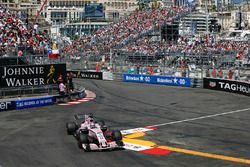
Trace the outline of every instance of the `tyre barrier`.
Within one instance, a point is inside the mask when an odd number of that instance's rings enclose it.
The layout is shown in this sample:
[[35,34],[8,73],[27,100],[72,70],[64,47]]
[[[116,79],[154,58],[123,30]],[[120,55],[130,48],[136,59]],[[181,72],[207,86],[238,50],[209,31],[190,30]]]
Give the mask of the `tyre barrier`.
[[7,101],[9,100],[0,101],[0,112],[5,111],[19,109],[29,108],[45,106],[50,105],[56,104],[58,101],[58,99],[66,98],[73,99],[80,99],[86,97],[85,89],[84,88],[80,90],[79,91],[67,94],[62,96],[60,95],[51,96],[35,97],[32,98],[32,97],[25,99],[21,99],[13,100]]

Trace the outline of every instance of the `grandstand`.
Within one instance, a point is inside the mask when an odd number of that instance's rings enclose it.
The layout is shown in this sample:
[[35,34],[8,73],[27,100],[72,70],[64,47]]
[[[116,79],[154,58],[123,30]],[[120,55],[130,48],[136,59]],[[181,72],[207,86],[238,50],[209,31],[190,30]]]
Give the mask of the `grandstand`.
[[[235,41],[219,41],[214,34],[207,35],[205,34],[186,36],[179,36],[177,41],[167,40],[160,38],[162,26],[166,24],[176,24],[181,19],[190,14],[190,9],[182,7],[161,7],[159,8],[152,8],[140,11],[136,11],[128,16],[121,19],[117,22],[110,23],[102,27],[99,25],[95,25],[97,30],[92,32],[92,34],[84,34],[78,39],[69,42],[61,41],[59,46],[61,57],[58,61],[71,61],[74,56],[80,57],[79,61],[89,64],[93,61],[97,62],[103,60],[109,64],[111,59],[115,62],[124,61],[123,65],[127,65],[127,62],[137,64],[147,65],[151,64],[155,66],[174,67],[177,69],[183,67],[182,62],[195,64],[198,69],[205,68],[209,69],[222,67],[226,69],[238,67],[236,63],[236,59],[242,61],[247,68],[249,62],[248,51],[249,45],[249,41],[233,42]],[[47,51],[51,46],[52,40],[47,32],[41,32],[33,27],[28,27],[15,15],[14,15],[2,7],[0,11],[1,23],[1,37],[0,54],[5,56],[18,55],[24,56],[33,55],[31,59],[35,60],[35,56],[39,56],[46,57]],[[79,26],[88,26],[79,24],[72,24],[71,26],[75,26],[75,30]],[[28,62],[33,62],[30,58]],[[237,58],[236,55],[242,55]],[[49,61],[40,61],[43,62],[51,62]],[[185,68],[188,66],[185,63]],[[76,30],[73,34],[77,32]]]

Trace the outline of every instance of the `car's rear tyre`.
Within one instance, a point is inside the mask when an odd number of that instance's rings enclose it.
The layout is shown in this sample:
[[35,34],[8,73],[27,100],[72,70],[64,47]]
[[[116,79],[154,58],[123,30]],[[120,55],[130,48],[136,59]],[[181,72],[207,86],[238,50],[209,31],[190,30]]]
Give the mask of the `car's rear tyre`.
[[75,134],[73,133],[77,130],[77,126],[75,122],[70,122],[66,123],[66,126],[68,135],[70,135]]
[[122,135],[120,131],[119,130],[115,130],[112,132],[112,136],[115,142],[116,141],[121,141],[122,139]]

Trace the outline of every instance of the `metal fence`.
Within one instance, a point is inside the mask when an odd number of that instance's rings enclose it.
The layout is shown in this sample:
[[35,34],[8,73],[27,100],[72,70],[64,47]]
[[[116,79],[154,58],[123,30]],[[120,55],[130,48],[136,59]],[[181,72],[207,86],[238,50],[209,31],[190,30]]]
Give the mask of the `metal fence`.
[[96,65],[99,64],[99,71],[111,71],[117,73],[136,73],[147,74],[149,73],[148,69],[152,67],[154,71],[153,72],[154,74],[163,75],[168,75],[185,76],[195,78],[201,78],[211,76],[213,69],[220,70],[220,68],[223,72],[223,78],[226,78],[229,71],[230,70],[234,72],[234,78],[237,79],[243,78],[250,75],[250,68],[246,66],[248,60],[244,59],[240,60],[236,60],[235,57],[236,53],[231,52],[227,52],[202,54],[193,53],[171,52],[159,52],[155,54],[130,53],[120,50],[115,50],[115,52],[108,53],[104,56],[106,61],[100,61],[102,60],[101,56],[96,56],[96,55],[85,57],[80,56],[78,61],[69,57],[63,60],[67,62],[67,68],[73,70],[87,70],[96,71]]
[[83,52],[75,54],[63,55],[57,59],[49,59],[47,54],[28,54],[24,55],[28,63],[33,64],[42,64],[63,63],[67,63],[67,70],[82,70],[95,71],[98,63],[99,71],[111,71],[117,73],[136,73],[147,74],[149,67],[153,67],[154,74],[163,75],[169,75],[184,76],[196,78],[200,78],[211,75],[213,69],[214,67],[217,71],[222,68],[223,72],[223,78],[226,78],[229,71],[230,70],[234,72],[234,79],[242,79],[247,78],[250,74],[250,69],[248,63],[249,59],[245,58],[241,60],[236,60],[236,52],[228,52],[222,51],[218,52],[196,53],[191,52],[187,53],[179,51],[174,52],[164,51],[159,51],[154,54],[134,53],[130,53],[122,49],[114,49],[112,50],[106,51],[101,54],[96,54],[89,52]]
[[[1,88],[0,91],[0,99],[11,98],[27,97],[34,96],[39,96],[54,95],[58,95],[59,93],[57,84],[53,84],[55,85],[49,85],[31,86],[16,87],[10,88]],[[82,85],[76,82],[74,82],[74,91],[70,93],[72,93],[77,92],[85,89]]]
[[39,96],[46,95],[51,95],[58,94],[58,86],[56,85],[48,85],[44,86],[33,86],[23,87],[5,88],[1,88],[0,91],[0,99],[9,98],[14,98],[30,96],[34,96],[39,95]]

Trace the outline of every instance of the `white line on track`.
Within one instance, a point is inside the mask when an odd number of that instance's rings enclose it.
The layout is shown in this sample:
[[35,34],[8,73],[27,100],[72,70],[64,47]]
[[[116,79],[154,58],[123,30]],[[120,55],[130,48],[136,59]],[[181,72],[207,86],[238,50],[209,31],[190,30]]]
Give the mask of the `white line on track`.
[[72,101],[70,102],[66,102],[69,104],[80,104],[82,102]]
[[86,102],[90,100],[84,99],[79,99],[81,100],[76,100],[80,102]]
[[95,98],[89,97],[87,97],[83,99],[87,100],[93,100]]
[[148,126],[149,127],[157,127],[162,126],[175,124],[179,123],[188,122],[196,120],[199,120],[209,118],[220,116],[232,114],[246,111],[250,110],[250,108],[245,108],[247,109],[243,109],[232,111],[222,113],[209,115],[199,117],[186,119],[182,120],[176,121],[165,123],[159,124]]
[[57,105],[69,106],[67,105],[71,105],[73,104],[64,103],[62,103],[60,104]]

